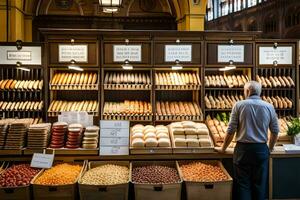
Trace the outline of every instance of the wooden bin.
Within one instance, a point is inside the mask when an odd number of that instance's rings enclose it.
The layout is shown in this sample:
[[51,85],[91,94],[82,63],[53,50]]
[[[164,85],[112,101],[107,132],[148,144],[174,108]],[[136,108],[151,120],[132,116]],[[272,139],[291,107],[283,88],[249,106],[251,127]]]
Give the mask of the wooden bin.
[[224,181],[212,182],[201,182],[185,181],[182,173],[179,165],[190,162],[192,161],[179,161],[177,162],[179,171],[179,173],[185,183],[186,190],[187,200],[231,200],[232,198],[232,186],[233,182],[231,177],[226,170],[220,161],[208,160],[204,160],[203,163],[211,164],[219,166],[222,170],[227,176],[228,180]]
[[129,185],[131,174],[131,170],[130,163],[127,161],[91,161],[93,162],[89,162],[88,169],[88,170],[102,165],[109,164],[113,164],[117,165],[126,166],[129,168],[129,175],[128,182],[123,184],[111,185],[92,185],[82,184],[81,178],[82,178],[85,172],[83,173],[82,173],[81,177],[78,182],[79,186],[80,199],[83,200],[96,200],[100,199],[119,200],[127,200],[128,198],[129,189]]
[[[32,181],[31,183],[33,187],[33,196],[35,200],[73,200],[78,199],[78,191],[77,182],[83,171],[85,170],[86,166],[86,162],[83,162],[82,167],[81,171],[74,183],[65,185],[41,185],[35,184],[35,180],[42,175],[42,173],[46,170],[41,171]],[[74,164],[80,164],[78,163],[71,163]]]
[[[181,181],[177,183],[167,184],[147,184],[132,182],[134,185],[135,200],[179,200],[181,199],[181,195],[182,179],[179,180]],[[162,165],[176,168],[178,171],[178,166],[175,161],[136,161],[131,163],[133,169],[134,167],[152,165]]]
[[[3,200],[30,200],[32,199],[31,194],[31,185],[26,185],[28,186],[10,187],[0,187],[0,199]],[[37,173],[36,177],[38,175]],[[2,172],[3,173],[5,170]]]

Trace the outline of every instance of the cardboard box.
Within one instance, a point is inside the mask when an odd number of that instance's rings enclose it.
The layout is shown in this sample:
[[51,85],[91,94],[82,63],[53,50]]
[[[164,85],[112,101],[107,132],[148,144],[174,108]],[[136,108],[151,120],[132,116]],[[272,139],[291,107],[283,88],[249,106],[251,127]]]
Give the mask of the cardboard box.
[[91,161],[93,162],[89,162],[89,165],[88,170],[102,165],[109,164],[113,164],[117,165],[126,166],[129,168],[129,173],[128,182],[123,184],[111,185],[92,185],[82,184],[81,180],[84,175],[86,171],[82,173],[81,177],[78,182],[79,187],[80,199],[83,200],[96,200],[100,199],[119,200],[127,200],[128,198],[129,184],[131,175],[131,171],[130,164],[128,161]]
[[[134,185],[135,200],[180,200],[181,198],[181,194],[182,180],[180,179],[181,180],[177,183],[167,184],[144,184],[132,182]],[[173,167],[178,170],[177,166],[175,161],[136,161],[131,163],[132,165],[132,169],[135,169],[133,168],[139,166],[156,165],[162,165],[166,166]]]
[[191,162],[193,161],[178,161],[177,164],[178,162],[179,173],[185,183],[186,190],[187,200],[231,200],[232,198],[232,186],[233,182],[232,179],[220,161],[206,160],[202,161],[198,161],[205,163],[219,166],[222,170],[227,176],[229,180],[214,182],[198,182],[188,181],[184,180],[183,174],[182,173],[180,169],[180,166],[185,163]]

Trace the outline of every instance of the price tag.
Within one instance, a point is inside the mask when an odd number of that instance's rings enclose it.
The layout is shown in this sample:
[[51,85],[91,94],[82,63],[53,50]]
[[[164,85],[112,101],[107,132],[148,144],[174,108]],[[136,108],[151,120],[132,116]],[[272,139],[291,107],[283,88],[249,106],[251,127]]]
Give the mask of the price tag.
[[192,60],[192,45],[165,45],[165,62],[174,62],[177,60],[179,60],[181,62],[191,62]]
[[53,162],[54,158],[54,154],[46,154],[38,153],[34,153],[31,161],[31,167],[38,168],[43,168],[48,169],[52,167]]
[[88,45],[65,45],[59,44],[59,62],[71,62],[69,61],[74,60],[77,62],[88,62]]
[[22,47],[22,49],[21,50],[17,50],[16,46],[0,46],[0,64],[10,64],[15,65],[18,61],[22,63],[22,65],[41,65],[41,47],[39,46],[30,46],[32,47],[26,46]]
[[101,136],[104,137],[128,137],[129,134],[128,129],[124,129],[118,128],[110,129],[104,128],[106,129],[101,129]]
[[270,47],[259,47],[259,64],[262,65],[273,65],[275,61],[278,64],[285,64],[290,65],[293,63],[292,60],[293,56],[292,55],[292,48],[291,46],[287,46],[285,47],[276,47],[278,48]]
[[79,123],[86,127],[88,126],[92,126],[93,124],[93,117],[92,115],[88,115],[88,113],[84,111],[71,111],[69,112],[61,112],[61,115],[58,116],[58,121],[61,122],[65,122],[69,124],[74,123]]
[[244,45],[218,45],[218,62],[221,63],[227,63],[230,61],[236,62],[240,62],[240,63],[244,62]]
[[100,127],[101,129],[105,129],[106,127],[106,129],[119,128],[126,128],[124,129],[128,128],[129,130],[129,121],[122,121],[106,120],[101,120],[100,123]]
[[114,62],[123,62],[126,60],[130,61],[131,62],[141,62],[141,49],[142,49],[141,45],[113,45],[113,58]]

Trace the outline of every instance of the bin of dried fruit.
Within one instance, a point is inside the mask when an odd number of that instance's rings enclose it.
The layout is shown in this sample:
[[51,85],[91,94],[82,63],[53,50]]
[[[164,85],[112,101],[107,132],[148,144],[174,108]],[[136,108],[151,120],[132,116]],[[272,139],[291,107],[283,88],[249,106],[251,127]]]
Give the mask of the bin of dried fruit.
[[131,180],[134,185],[135,199],[138,200],[156,200],[165,199],[180,200],[181,196],[181,185],[182,181],[179,175],[177,165],[176,167],[176,162],[172,161],[136,161],[132,163],[132,167]]
[[225,169],[220,161],[215,161],[212,160],[208,161],[178,161],[179,171],[180,175],[185,183],[186,188],[187,200],[209,200],[213,199],[220,200],[230,200],[232,196],[231,194],[232,188],[232,179]]
[[93,161],[89,162],[88,169],[84,172],[83,172],[81,177],[78,182],[79,184],[79,191],[81,199],[105,199],[116,200],[120,199],[127,200],[128,198],[128,193],[130,177],[130,163],[127,161]]
[[33,189],[33,193],[34,199],[51,200],[56,199],[54,200],[60,199],[69,200],[67,199],[73,200],[77,195],[77,181],[85,167],[86,163],[64,163],[56,164],[51,168],[43,171],[32,181]]
[[31,168],[29,164],[14,164],[5,170],[0,176],[0,199],[6,200],[11,199],[21,200],[26,199],[30,200],[31,199],[30,192],[30,181],[38,174],[40,170],[35,168]]

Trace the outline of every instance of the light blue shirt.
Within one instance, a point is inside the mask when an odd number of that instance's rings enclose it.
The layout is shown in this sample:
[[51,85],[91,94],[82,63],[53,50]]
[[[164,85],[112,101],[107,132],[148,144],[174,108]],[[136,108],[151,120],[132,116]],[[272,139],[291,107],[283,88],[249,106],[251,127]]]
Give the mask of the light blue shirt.
[[279,134],[279,128],[277,115],[273,106],[270,104],[264,101],[257,95],[253,95],[245,100],[237,102],[232,109],[231,116],[228,129],[227,130],[227,134],[234,134],[236,131],[236,141],[244,143],[266,143],[268,140],[268,130],[269,128],[272,134]]

